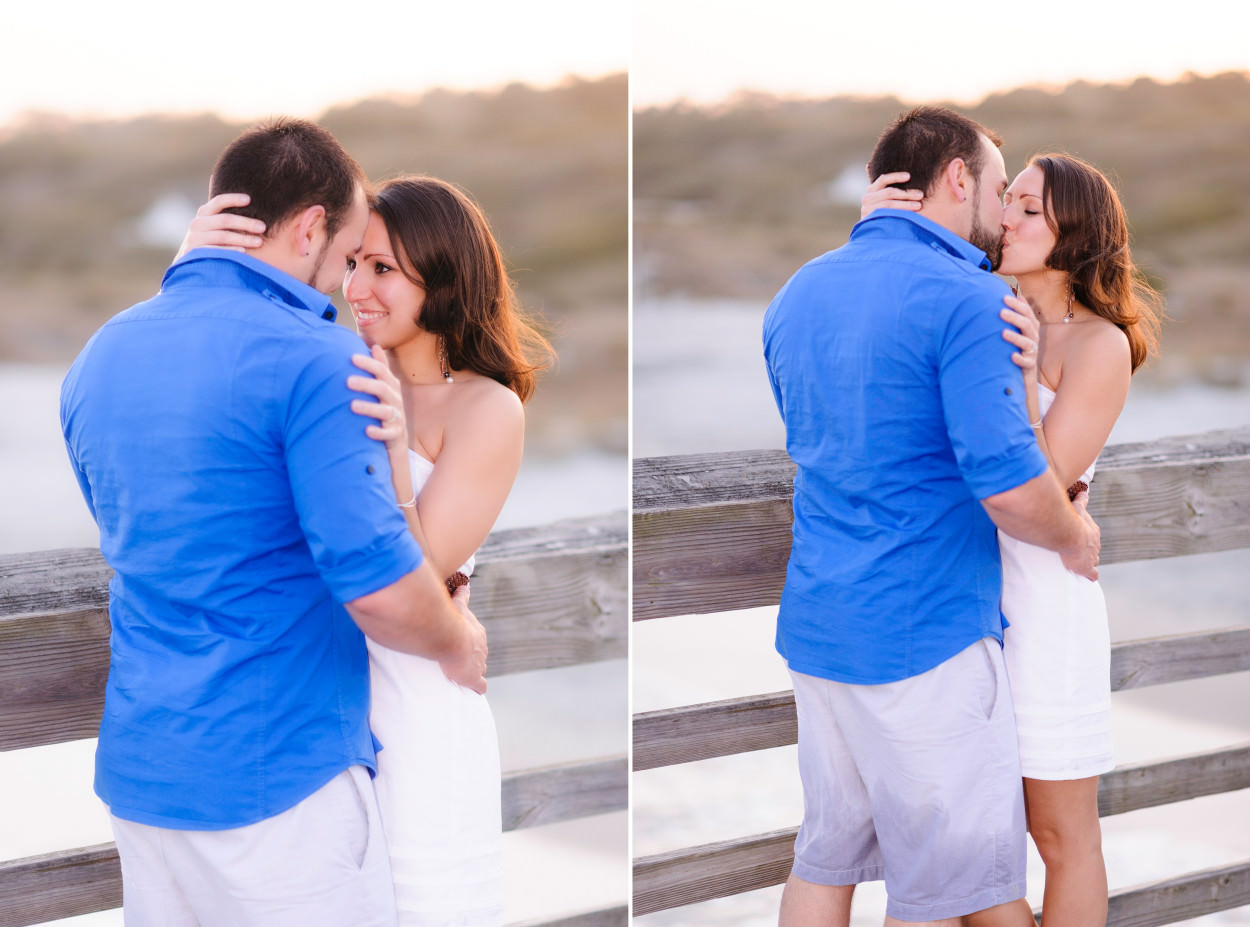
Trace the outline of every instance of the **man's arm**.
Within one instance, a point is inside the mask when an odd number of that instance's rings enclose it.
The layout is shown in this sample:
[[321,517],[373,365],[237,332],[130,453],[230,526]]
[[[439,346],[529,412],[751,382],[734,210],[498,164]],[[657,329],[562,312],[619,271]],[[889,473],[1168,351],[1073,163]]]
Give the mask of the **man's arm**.
[[1079,494],[1073,504],[1069,502],[1052,471],[1048,470],[1037,477],[1013,489],[987,497],[982,503],[994,524],[1005,533],[1022,541],[1058,552],[1068,570],[1093,580],[1098,578],[1097,567],[1100,549],[1100,530],[1086,510],[1087,494]]
[[366,435],[362,419],[351,410],[351,402],[357,395],[347,388],[348,377],[360,372],[349,359],[363,343],[336,325],[313,330],[320,343],[307,344],[308,351],[294,356],[281,430],[282,448],[300,527],[321,578],[366,635],[384,646],[437,660],[452,681],[479,692],[485,692],[486,633],[467,607],[467,592],[455,600],[449,598],[446,587],[422,556],[396,503],[384,446]]
[[428,562],[423,562],[419,567],[386,587],[348,602],[346,609],[367,637],[389,648],[438,660],[449,679],[479,693],[487,691],[485,681],[487,646],[485,630],[469,609],[467,587],[461,587],[453,598],[449,598],[444,583],[438,580]]

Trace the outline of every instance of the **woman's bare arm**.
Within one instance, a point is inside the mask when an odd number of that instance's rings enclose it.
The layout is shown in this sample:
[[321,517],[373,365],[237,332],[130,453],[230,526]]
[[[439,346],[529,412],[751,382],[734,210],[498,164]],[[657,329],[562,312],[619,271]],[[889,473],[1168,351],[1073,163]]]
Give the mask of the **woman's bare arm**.
[[1071,486],[1088,468],[1101,452],[1126,402],[1131,374],[1131,361],[1127,337],[1115,325],[1099,320],[1080,323],[1089,326],[1065,353],[1053,403],[1047,414],[1039,436],[1062,486]]
[[464,383],[467,389],[444,426],[442,443],[433,470],[417,501],[417,514],[429,557],[446,575],[458,569],[481,545],[497,519],[519,471],[524,443],[524,410],[516,393],[492,380],[478,379]]

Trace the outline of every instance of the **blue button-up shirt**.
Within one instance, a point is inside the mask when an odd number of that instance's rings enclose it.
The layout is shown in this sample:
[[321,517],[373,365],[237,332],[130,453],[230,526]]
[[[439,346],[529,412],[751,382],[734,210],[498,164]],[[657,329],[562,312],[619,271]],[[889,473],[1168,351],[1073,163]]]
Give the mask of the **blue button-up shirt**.
[[770,381],[786,428],[786,448],[795,465],[793,544],[778,619],[777,648],[795,671],[849,683],[880,684],[923,673],[986,635],[1002,640],[1001,571],[995,528],[978,500],[1015,487],[1043,473],[1047,465],[1027,422],[1022,381],[999,317],[1008,286],[989,272],[984,252],[923,216],[881,209],[856,225],[848,244],[808,263],[791,278],[766,311],[763,338]]
[[303,799],[351,764],[373,767],[375,745],[368,729],[368,670],[363,637],[341,604],[385,587],[420,565],[421,556],[395,504],[384,447],[364,434],[365,420],[350,411],[351,354],[366,351],[358,336],[335,323],[329,298],[256,258],[226,250],[197,248],[167,270],[160,294],[114,317],[89,341],[62,383],[61,418],[71,462],[100,532],[101,553],[115,572],[110,585],[111,661],[96,761],[96,791],[117,817],[182,830],[242,826],[275,815]]

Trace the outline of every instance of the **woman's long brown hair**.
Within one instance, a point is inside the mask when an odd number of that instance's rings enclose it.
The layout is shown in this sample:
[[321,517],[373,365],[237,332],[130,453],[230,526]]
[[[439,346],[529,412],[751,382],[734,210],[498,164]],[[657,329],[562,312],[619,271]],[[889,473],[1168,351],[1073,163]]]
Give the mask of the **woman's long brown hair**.
[[1042,169],[1046,221],[1056,236],[1056,244],[1046,262],[1049,267],[1069,273],[1074,299],[1115,324],[1127,335],[1131,349],[1132,371],[1136,371],[1149,357],[1157,353],[1163,301],[1159,293],[1145,281],[1134,264],[1130,250],[1126,213],[1111,182],[1096,167],[1066,154],[1046,154],[1033,157],[1029,163]]
[[497,243],[484,215],[467,194],[451,184],[428,176],[406,176],[384,182],[373,191],[371,207],[384,222],[391,244],[406,276],[425,288],[425,301],[420,314],[420,327],[444,338],[447,362],[452,369],[467,369],[489,377],[514,390],[524,403],[534,391],[537,372],[549,365],[555,356],[551,345],[520,306]]

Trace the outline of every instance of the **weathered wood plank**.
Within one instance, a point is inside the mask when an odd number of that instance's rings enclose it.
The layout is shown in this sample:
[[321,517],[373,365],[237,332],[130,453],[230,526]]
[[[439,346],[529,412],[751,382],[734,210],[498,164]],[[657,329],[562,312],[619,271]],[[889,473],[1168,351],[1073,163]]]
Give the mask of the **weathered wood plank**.
[[488,630],[491,651],[490,666],[494,675],[625,658],[628,648],[628,521],[623,511],[607,515],[559,522],[538,528],[496,532],[481,549],[472,585],[471,606]]
[[509,927],[625,927],[628,921],[628,907],[622,905],[570,915],[553,920],[533,920],[515,923]]
[[[626,521],[624,512],[495,534],[483,548],[473,584],[472,607],[486,625],[491,643],[491,676],[625,657],[628,637]],[[98,726],[108,665],[107,567],[97,551],[67,550],[0,556],[0,751],[94,736]]]
[[675,615],[729,611],[779,602],[791,541],[793,465],[783,451],[762,450],[723,454],[707,454],[635,459],[633,466],[633,620]]
[[[1105,452],[1093,481],[1090,509],[1103,531],[1103,563],[1108,563],[1206,553],[1250,546],[1250,427],[1111,447]],[[1108,470],[1107,480],[1102,475],[1104,465]]]
[[[787,691],[765,695],[753,695],[636,714],[633,720],[634,770],[641,770],[794,744],[798,732],[792,691]],[[1195,634],[1168,636],[1114,644],[1111,655],[1111,691],[1250,670],[1250,626]]]
[[110,571],[97,549],[80,548],[51,550],[0,555],[0,619],[28,615],[107,610]]
[[109,656],[108,645],[109,625],[107,613],[102,607],[83,611],[72,611],[51,615],[26,615],[14,618],[0,618],[0,751],[96,736],[102,711]]
[[[793,466],[782,450],[639,459],[634,461],[633,549],[634,619],[734,610],[778,603],[789,551]],[[1102,528],[1102,563],[1211,552],[1250,546],[1250,427],[1106,448],[1091,493],[1090,510]]]
[[562,764],[511,774],[504,778],[502,796],[504,830],[512,830],[536,826],[613,811],[625,810],[628,806],[628,771],[626,758],[622,756],[593,761]]
[[636,714],[633,720],[633,769],[637,771],[794,744],[797,737],[797,720],[793,691],[787,691],[766,695],[750,696]]
[[1122,643],[1113,646],[1111,654],[1111,691],[1117,691],[1242,671],[1250,669],[1250,626],[1192,634],[1182,634]]
[[1233,864],[1185,874],[1173,878],[1114,892],[1110,895],[1107,927],[1156,927],[1250,904],[1250,859]]
[[689,848],[637,859],[633,868],[633,911],[636,916],[779,884],[787,879],[793,860],[793,845],[797,827],[759,835]]
[[114,845],[110,843],[4,862],[0,862],[0,923],[10,927],[19,927],[119,907],[122,901],[120,865]]
[[1209,795],[1250,788],[1250,743],[1242,745],[1151,762],[1118,767],[1100,778],[1098,800],[1100,816],[1107,816]]

